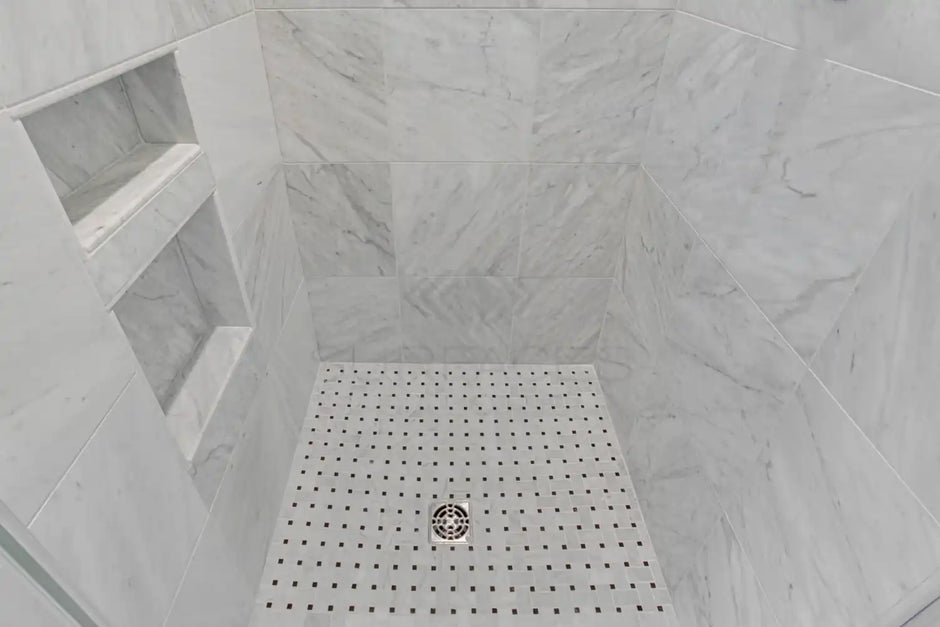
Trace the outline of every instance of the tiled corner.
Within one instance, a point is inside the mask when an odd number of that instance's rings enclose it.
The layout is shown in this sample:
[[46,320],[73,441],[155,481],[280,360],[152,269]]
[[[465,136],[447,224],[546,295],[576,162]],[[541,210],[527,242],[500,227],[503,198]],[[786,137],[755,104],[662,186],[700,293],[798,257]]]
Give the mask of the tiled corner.
[[330,277],[308,279],[306,283],[317,336],[320,357],[325,361],[401,361],[400,312],[398,279],[394,277]]

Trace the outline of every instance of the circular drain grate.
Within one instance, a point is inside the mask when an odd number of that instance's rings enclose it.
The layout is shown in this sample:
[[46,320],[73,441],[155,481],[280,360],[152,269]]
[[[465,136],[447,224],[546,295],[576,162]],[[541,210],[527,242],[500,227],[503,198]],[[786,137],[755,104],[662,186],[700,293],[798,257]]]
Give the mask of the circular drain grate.
[[471,520],[469,512],[469,503],[463,502],[444,502],[434,507],[431,512],[430,521],[430,531],[431,541],[437,543],[465,543],[469,542]]

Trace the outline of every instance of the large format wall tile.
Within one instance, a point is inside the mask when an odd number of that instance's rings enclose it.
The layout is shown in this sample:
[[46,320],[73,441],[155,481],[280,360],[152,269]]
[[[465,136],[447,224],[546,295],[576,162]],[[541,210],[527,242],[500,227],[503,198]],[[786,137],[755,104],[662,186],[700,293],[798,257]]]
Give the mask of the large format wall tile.
[[382,39],[382,15],[380,11],[336,11],[317,12],[293,11],[262,11],[257,14],[284,160],[288,162],[374,161],[387,159],[386,109]]
[[684,627],[715,627],[719,625],[749,627],[779,627],[759,582],[727,519],[723,516],[708,537],[696,559],[691,572],[672,590],[677,612]]
[[116,625],[161,626],[193,549],[207,513],[184,468],[177,448],[164,425],[164,417],[142,373],[136,374],[29,527],[51,553],[70,580],[76,582]]
[[583,278],[548,278],[526,279],[517,280],[516,302],[513,313],[511,360],[516,363],[593,363],[597,345],[611,283],[611,279]]
[[608,277],[613,275],[621,244],[624,221],[637,171],[635,166],[613,165],[532,165],[529,174],[527,206],[524,214],[519,276],[538,277]]
[[302,280],[302,270],[290,218],[284,174],[278,171],[267,184],[260,206],[253,211],[234,235],[235,254],[239,261],[248,298],[253,310],[256,333],[264,356],[261,363],[265,363],[287,318],[296,289]]
[[388,164],[356,164],[352,165],[285,165],[285,171],[292,218],[305,275],[309,279],[333,276],[379,276],[394,275],[396,270],[395,245],[392,232],[392,197]]
[[760,41],[688,16],[677,16],[673,41],[664,63],[659,102],[651,127],[650,170],[677,201],[681,209],[786,338],[807,359],[815,352],[853,288],[854,281],[887,231],[902,202],[940,138],[940,98],[839,66],[810,60],[783,47]]
[[77,239],[23,127],[0,118],[0,262],[0,396],[3,400],[0,416],[0,497],[22,521],[28,522],[51,491],[132,376],[136,361],[118,325],[107,315],[95,287],[85,271]]
[[514,289],[513,279],[500,277],[444,277],[440,278],[401,278],[401,301],[403,360],[407,362],[438,362],[503,363],[508,361]]
[[177,38],[183,37],[251,11],[252,7],[251,0],[168,0],[172,17],[174,21]]
[[940,294],[937,278],[940,273],[940,222],[937,211],[940,189],[934,164],[924,182],[914,191],[904,212],[863,274],[856,290],[836,324],[811,364],[813,370],[859,426],[935,516],[940,516],[940,494],[935,485],[940,466],[936,445],[940,431],[935,412],[940,405],[940,390],[936,384],[940,371],[937,355],[940,348],[940,324],[936,315]]
[[62,3],[57,0],[34,0],[29,2],[5,2],[0,5],[0,81],[0,103],[13,104],[77,79],[102,70],[112,65],[170,42],[174,39],[174,28],[169,9],[164,0],[130,0],[119,2],[108,0],[90,0],[83,2]]
[[671,12],[635,11],[553,11],[543,13],[539,62],[539,79],[533,135],[533,160],[553,162],[604,162],[639,163],[671,22]]
[[396,236],[400,274],[417,276],[514,276],[517,270],[520,223],[525,195],[526,168],[525,164],[393,164],[392,170]]
[[316,336],[306,287],[301,284],[297,289],[290,311],[269,364],[268,377],[272,379],[275,393],[285,401],[289,417],[299,432],[310,400],[311,389],[316,378],[319,365]]
[[307,279],[307,287],[317,335],[320,356],[323,361],[397,362],[401,360],[401,346],[399,316],[399,295],[398,280],[394,277],[335,277]]
[[777,431],[770,438],[759,467],[736,504],[729,510],[729,518],[763,585],[781,625],[868,625],[872,619],[895,605],[909,591],[940,568],[940,527],[813,375],[809,374],[796,392]]
[[201,146],[209,157],[217,184],[223,220],[230,232],[234,232],[250,213],[260,205],[268,182],[281,160],[280,151],[257,27],[253,15],[248,15],[182,41],[176,57],[193,121]]
[[398,160],[503,161],[524,161],[528,155],[536,77],[539,20],[536,12],[513,11],[459,10],[453,11],[410,10],[386,12],[385,44],[389,125],[392,153]]

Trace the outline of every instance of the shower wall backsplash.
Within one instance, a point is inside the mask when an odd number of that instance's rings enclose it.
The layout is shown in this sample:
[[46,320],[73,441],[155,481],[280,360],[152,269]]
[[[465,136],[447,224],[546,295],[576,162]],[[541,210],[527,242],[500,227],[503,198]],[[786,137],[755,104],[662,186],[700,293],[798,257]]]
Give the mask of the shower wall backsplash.
[[580,2],[560,2],[551,11],[514,2],[499,8],[459,8],[451,0],[427,0],[390,7],[382,0],[364,0],[345,8],[323,0],[262,0],[256,6],[286,176],[291,214],[323,359],[390,362],[593,363],[609,289],[621,248],[620,234],[635,181],[671,21],[669,1],[591,2],[592,9],[652,9],[648,10],[580,10]]

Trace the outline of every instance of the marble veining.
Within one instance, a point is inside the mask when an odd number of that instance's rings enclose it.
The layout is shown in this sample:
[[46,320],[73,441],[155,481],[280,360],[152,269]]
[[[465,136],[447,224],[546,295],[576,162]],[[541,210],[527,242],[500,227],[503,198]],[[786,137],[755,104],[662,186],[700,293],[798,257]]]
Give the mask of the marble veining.
[[940,566],[940,527],[813,375],[809,373],[795,393],[776,432],[770,438],[758,467],[739,499],[730,507],[729,518],[763,585],[771,605],[782,625],[863,625],[892,606]]
[[143,141],[151,143],[198,143],[176,61],[175,55],[169,54],[126,73],[120,77],[132,109]]
[[310,400],[310,391],[317,374],[319,363],[316,333],[307,290],[302,283],[297,289],[287,318],[269,364],[268,376],[272,378],[277,395],[286,401],[287,414],[295,429],[299,434]]
[[392,232],[392,194],[388,164],[360,164],[356,165],[285,165],[285,172],[292,219],[306,278],[337,276],[381,276],[394,275],[396,270],[395,244]]
[[320,357],[326,361],[384,361],[393,362],[401,360],[401,346],[399,316],[399,291],[397,277],[330,277],[307,279],[307,287],[317,335]]
[[436,161],[519,161],[527,159],[533,114],[538,46],[539,18],[535,12],[471,10],[443,11],[413,9],[406,11],[390,11],[385,14],[385,63],[387,78],[389,131],[393,158],[399,160]]
[[930,166],[929,173],[909,197],[908,204],[862,276],[854,293],[811,364],[813,370],[854,420],[935,516],[940,516],[940,497],[934,484],[938,467],[935,444],[938,432],[934,409],[940,406],[940,392],[936,385],[938,372],[937,349],[940,344],[940,330],[935,313],[940,292],[935,280],[940,270],[940,254],[936,246],[940,233],[937,209],[940,187],[937,182],[935,161]]
[[517,281],[517,292],[513,315],[511,361],[515,363],[594,363],[597,345],[611,284],[611,279],[597,278],[522,278]]
[[671,22],[672,12],[590,11],[552,11],[543,13],[539,61],[539,79],[533,130],[533,161],[572,162],[577,161],[639,163]]
[[514,276],[517,271],[520,224],[525,196],[526,168],[525,164],[392,164],[392,173],[396,236],[400,274],[415,276]]
[[528,277],[612,277],[621,246],[624,221],[637,170],[635,166],[615,165],[532,165],[530,169],[526,210],[524,215],[519,274]]
[[252,8],[252,0],[169,0],[170,12],[173,18],[177,38],[181,38],[225,21],[242,14],[250,12]]
[[336,11],[318,12],[286,11],[263,11],[257,15],[283,156],[286,162],[369,161],[385,160],[388,154],[386,118],[385,67],[383,61],[382,15],[380,11]]
[[401,317],[403,352],[403,360],[407,362],[424,362],[505,363],[509,357],[511,323],[515,289],[513,280],[505,277],[458,277],[406,278],[401,280]]

